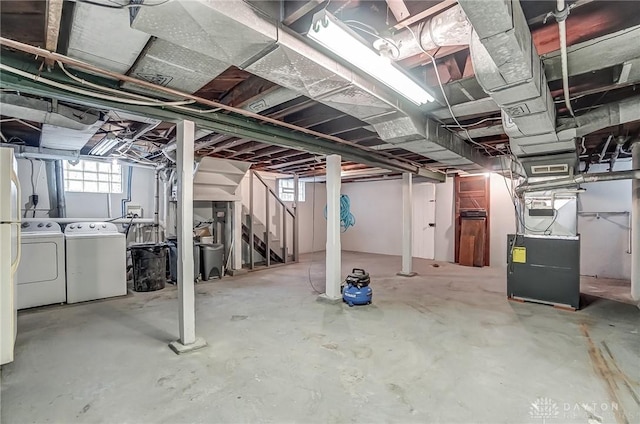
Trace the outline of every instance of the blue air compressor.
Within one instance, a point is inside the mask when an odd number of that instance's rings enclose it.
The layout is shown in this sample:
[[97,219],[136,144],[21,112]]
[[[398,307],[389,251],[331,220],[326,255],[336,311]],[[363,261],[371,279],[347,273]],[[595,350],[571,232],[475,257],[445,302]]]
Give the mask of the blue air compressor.
[[345,285],[343,289],[343,301],[347,303],[350,307],[356,305],[366,305],[372,303],[372,290],[370,286],[370,278],[368,273],[366,273],[364,269],[354,268],[351,274],[348,275],[345,281]]

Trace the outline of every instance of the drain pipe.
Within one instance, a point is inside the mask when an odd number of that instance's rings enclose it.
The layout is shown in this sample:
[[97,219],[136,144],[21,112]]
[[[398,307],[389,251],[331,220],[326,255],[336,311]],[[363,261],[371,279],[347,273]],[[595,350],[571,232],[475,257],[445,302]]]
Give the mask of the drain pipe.
[[59,218],[57,190],[56,177],[55,160],[46,160],[45,170],[46,172],[47,189],[49,200],[49,207],[50,207],[48,216],[51,218]]
[[126,204],[130,202],[131,202],[132,180],[133,167],[129,167],[127,171],[127,197],[121,200],[121,216],[124,217],[127,215],[126,210]]
[[64,184],[64,176],[63,165],[62,160],[56,160],[54,165],[55,169],[56,192],[56,196],[58,215],[59,218],[66,218],[66,204]]
[[159,170],[155,169],[154,172],[154,217],[155,243],[158,243],[160,239],[159,234],[159,197],[160,185]]
[[[632,182],[632,211],[631,215],[632,223],[631,227],[632,235],[632,245],[631,250],[632,254],[631,263],[631,295],[634,300],[640,301],[640,182],[636,178]],[[640,168],[640,142],[637,142],[632,145],[632,166],[635,170]]]
[[571,116],[575,118],[575,115],[570,102],[570,97],[568,81],[568,64],[567,51],[566,28],[566,20],[570,12],[570,8],[565,5],[565,0],[557,0],[557,9],[554,13],[554,15],[558,24],[560,44],[561,56],[562,77],[563,87],[564,102]]
[[[579,174],[572,177],[560,178],[552,180],[520,185],[516,189],[516,194],[521,194],[525,192],[537,191],[569,187],[584,183],[588,183],[632,179],[636,184],[636,180],[640,179],[640,169],[626,171],[610,172],[586,174]],[[635,143],[633,148],[638,150],[638,143]],[[640,166],[640,158],[638,164],[634,163],[633,167]],[[640,150],[637,154],[640,155]]]

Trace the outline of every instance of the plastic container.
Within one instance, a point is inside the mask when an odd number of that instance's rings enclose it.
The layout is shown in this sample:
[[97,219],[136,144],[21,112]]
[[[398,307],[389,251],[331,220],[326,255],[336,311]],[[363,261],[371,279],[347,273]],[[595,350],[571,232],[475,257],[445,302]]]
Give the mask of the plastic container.
[[161,290],[165,287],[166,277],[166,244],[161,244],[148,243],[144,244],[131,245],[130,248],[133,266],[133,290],[137,292],[145,292]]
[[224,262],[223,258],[224,254],[224,245],[220,244],[204,244],[200,244],[202,268],[202,277],[204,281],[209,280],[213,275],[222,278],[223,272]]
[[[169,238],[167,241],[169,249],[169,266],[170,280],[175,283],[177,282],[177,276],[178,272],[177,263],[178,258],[177,245],[177,238]],[[193,249],[194,265],[194,282],[198,279],[200,275],[200,253],[199,244],[194,241]]]

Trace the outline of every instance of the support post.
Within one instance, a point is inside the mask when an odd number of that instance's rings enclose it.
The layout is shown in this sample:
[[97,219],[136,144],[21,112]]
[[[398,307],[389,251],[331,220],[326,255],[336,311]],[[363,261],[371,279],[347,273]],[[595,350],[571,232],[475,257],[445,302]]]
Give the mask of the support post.
[[249,240],[249,269],[253,269],[255,261],[254,252],[254,172],[255,171],[251,170],[249,176]]
[[177,354],[188,352],[205,346],[206,342],[200,338],[196,338],[195,329],[195,301],[193,243],[193,179],[195,124],[191,121],[182,121],[177,124],[177,151],[178,195],[177,203],[178,269],[179,329],[180,339],[169,344],[170,348]]
[[[293,251],[294,261],[297,262],[299,261],[299,218],[299,208],[298,210],[299,202],[299,179],[298,174],[294,174],[294,208],[293,229]],[[313,222],[312,225],[316,225]],[[313,245],[312,250],[313,252]]]
[[265,185],[265,226],[266,228],[264,237],[265,247],[265,255],[266,253],[265,261],[267,268],[271,265],[270,261],[271,247],[270,243],[271,235],[271,231],[270,227],[271,217],[270,204],[269,187]]
[[[640,301],[640,179],[632,179],[632,206],[631,219],[632,223],[631,228],[632,233],[631,260],[631,295],[634,300]],[[637,142],[632,145],[632,168],[636,170],[640,169],[640,142]]]
[[342,279],[341,276],[341,242],[340,219],[340,201],[341,179],[341,156],[337,155],[330,155],[326,157],[326,179],[327,201],[327,230],[326,253],[326,278],[325,293],[319,298],[332,302],[341,301],[341,296],[340,288]]
[[402,180],[402,270],[396,275],[408,277],[412,277],[416,275],[412,270],[412,210],[413,206],[412,189],[412,174],[404,172]]

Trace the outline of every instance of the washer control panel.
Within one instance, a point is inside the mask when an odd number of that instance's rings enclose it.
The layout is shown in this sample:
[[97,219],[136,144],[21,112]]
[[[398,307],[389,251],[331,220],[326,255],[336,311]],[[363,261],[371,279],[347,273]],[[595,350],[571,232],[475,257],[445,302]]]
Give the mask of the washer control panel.
[[65,229],[65,234],[74,233],[72,234],[89,233],[119,233],[117,226],[113,223],[107,222],[78,222],[76,223],[72,223],[67,225]]
[[52,232],[59,233],[61,232],[61,228],[59,224],[55,222],[49,221],[27,221],[21,223],[21,229],[23,233]]

